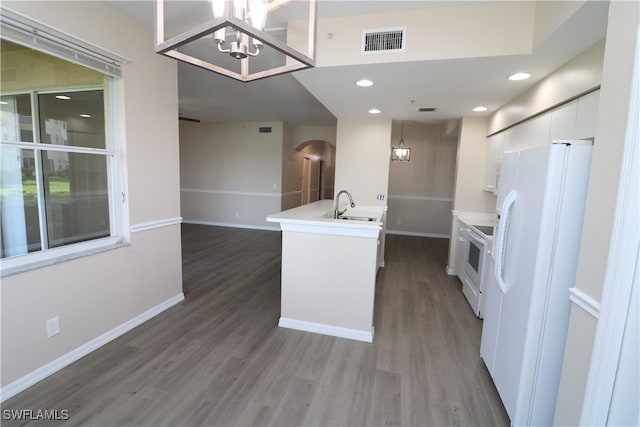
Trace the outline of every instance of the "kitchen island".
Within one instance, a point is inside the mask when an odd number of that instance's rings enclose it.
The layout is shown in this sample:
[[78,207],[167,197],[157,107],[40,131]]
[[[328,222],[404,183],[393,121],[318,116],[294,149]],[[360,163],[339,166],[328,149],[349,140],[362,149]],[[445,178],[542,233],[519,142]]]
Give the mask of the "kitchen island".
[[373,319],[376,271],[383,264],[385,207],[362,207],[350,208],[342,215],[352,219],[333,219],[334,207],[332,200],[322,200],[268,216],[266,221],[279,223],[282,231],[281,315],[278,326],[369,342],[373,342],[374,332]]

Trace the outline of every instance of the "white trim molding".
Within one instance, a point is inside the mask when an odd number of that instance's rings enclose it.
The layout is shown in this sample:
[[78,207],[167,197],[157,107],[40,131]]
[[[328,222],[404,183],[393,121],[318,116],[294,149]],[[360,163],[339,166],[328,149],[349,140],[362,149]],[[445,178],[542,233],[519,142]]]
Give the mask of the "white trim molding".
[[126,333],[161,313],[184,300],[184,295],[182,292],[146,311],[105,333],[54,360],[5,386],[0,389],[0,403],[14,396],[94,351]]
[[597,319],[599,318],[600,310],[600,303],[592,297],[578,288],[574,287],[569,289],[570,295],[569,297],[570,301],[592,316]]
[[176,217],[172,218],[158,220],[144,223],[137,224],[131,225],[131,233],[133,233],[155,229],[174,225],[182,223],[183,217]]
[[[179,191],[183,192],[194,193],[216,194],[221,195],[249,196],[268,197],[282,197],[283,193],[261,192],[232,191],[230,190],[204,189],[199,189],[183,188]],[[284,193],[285,194],[289,193]]]
[[280,227],[274,226],[273,227],[248,224],[231,223],[221,222],[204,221],[196,220],[183,220],[182,223],[187,224],[215,226],[234,228],[249,229],[271,231],[280,231]]
[[425,201],[448,202],[453,202],[453,198],[447,197],[439,197],[421,196],[399,195],[388,195],[388,199],[405,200]]
[[278,326],[285,328],[298,330],[349,339],[371,343],[373,342],[374,333],[374,329],[372,326],[371,331],[364,331],[311,322],[280,317]]
[[442,238],[446,239],[450,238],[450,235],[446,234],[429,233],[417,232],[406,231],[394,230],[386,230],[386,234],[400,235],[409,236],[423,237],[436,238]]
[[71,244],[59,247],[31,253],[10,258],[3,259],[0,265],[0,277],[4,277],[25,272],[59,263],[68,261],[87,256],[95,255],[103,252],[121,248],[130,244],[126,238],[121,236],[109,237]]
[[302,194],[302,193],[301,189],[300,191],[294,191],[283,193],[281,193],[281,196],[284,197],[294,196],[298,196]]

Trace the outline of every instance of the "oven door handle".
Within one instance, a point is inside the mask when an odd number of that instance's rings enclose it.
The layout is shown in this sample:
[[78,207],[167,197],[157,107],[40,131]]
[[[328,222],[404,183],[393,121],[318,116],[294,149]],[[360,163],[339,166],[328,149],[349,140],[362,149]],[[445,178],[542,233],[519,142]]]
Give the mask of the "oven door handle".
[[467,228],[465,234],[467,238],[475,243],[479,246],[484,246],[485,242],[482,238],[478,237],[470,228]]
[[506,256],[506,242],[508,238],[509,228],[512,209],[517,200],[517,192],[513,189],[506,197],[503,203],[502,209],[502,213],[498,230],[496,243],[495,264],[495,273],[497,284],[504,295],[508,292],[509,288],[504,279],[504,260]]

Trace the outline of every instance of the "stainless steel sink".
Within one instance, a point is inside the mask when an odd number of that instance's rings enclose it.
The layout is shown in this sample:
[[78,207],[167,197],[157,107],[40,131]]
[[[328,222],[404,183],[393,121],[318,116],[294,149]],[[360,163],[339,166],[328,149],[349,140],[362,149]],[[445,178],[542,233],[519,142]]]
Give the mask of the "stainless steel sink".
[[376,218],[370,217],[354,216],[350,216],[346,215],[348,216],[341,216],[337,219],[348,220],[361,221],[368,222],[372,222],[376,221]]

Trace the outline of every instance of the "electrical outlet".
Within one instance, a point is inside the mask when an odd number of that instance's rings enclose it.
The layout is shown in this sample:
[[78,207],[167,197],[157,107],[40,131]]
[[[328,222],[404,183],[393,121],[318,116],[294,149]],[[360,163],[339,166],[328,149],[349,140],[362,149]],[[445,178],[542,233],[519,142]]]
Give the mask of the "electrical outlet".
[[60,329],[59,318],[58,316],[54,317],[54,318],[47,320],[46,324],[47,334],[48,337],[51,337],[60,333]]
[[240,215],[239,212],[236,211],[234,214],[234,216],[236,219],[239,218]]
[[396,221],[398,225],[401,225],[402,223],[402,218],[397,218],[397,221]]
[[377,200],[382,201],[384,201],[385,197],[384,194],[378,194],[377,196]]

